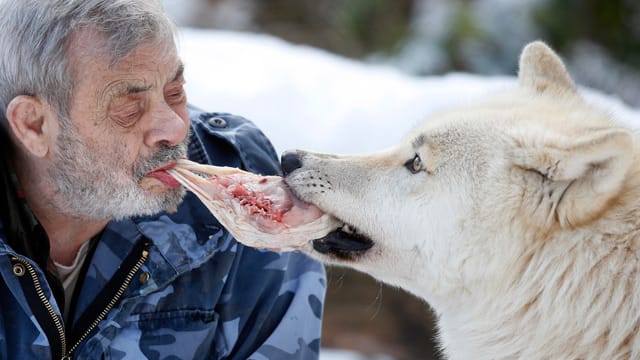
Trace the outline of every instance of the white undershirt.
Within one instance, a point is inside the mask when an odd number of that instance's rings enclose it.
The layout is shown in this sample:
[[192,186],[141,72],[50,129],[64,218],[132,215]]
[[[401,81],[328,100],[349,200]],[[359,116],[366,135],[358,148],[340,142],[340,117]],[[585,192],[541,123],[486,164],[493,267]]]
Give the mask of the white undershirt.
[[73,262],[70,266],[63,265],[53,261],[53,263],[56,268],[58,276],[63,285],[65,296],[65,303],[64,314],[65,322],[68,322],[71,299],[73,295],[73,292],[80,274],[81,269],[88,252],[90,241],[86,241],[79,249],[77,254]]

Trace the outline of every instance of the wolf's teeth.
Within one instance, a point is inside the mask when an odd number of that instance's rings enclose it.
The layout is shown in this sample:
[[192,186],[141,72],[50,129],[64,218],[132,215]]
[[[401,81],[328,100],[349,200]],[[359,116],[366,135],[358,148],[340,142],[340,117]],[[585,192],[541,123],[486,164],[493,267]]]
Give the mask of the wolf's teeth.
[[344,233],[355,235],[357,232],[357,230],[352,226],[348,224],[345,224],[341,229],[341,231],[346,232]]

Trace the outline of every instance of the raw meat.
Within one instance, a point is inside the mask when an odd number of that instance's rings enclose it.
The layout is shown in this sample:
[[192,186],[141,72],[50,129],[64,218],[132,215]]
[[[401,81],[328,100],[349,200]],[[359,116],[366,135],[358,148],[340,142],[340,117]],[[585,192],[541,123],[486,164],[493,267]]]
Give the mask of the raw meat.
[[175,167],[166,171],[198,197],[209,210],[231,233],[239,241],[248,246],[278,250],[294,250],[314,239],[323,237],[342,224],[338,221],[315,206],[300,200],[294,196],[281,177],[275,176],[261,176],[234,168],[203,165],[186,160],[179,160]]

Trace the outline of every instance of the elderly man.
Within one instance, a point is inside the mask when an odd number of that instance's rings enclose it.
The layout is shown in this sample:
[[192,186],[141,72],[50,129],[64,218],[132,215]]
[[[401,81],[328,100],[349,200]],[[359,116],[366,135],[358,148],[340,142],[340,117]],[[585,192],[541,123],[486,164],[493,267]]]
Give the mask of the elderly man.
[[250,122],[235,116],[189,110],[184,89],[183,67],[174,44],[174,29],[156,0],[0,0],[0,214],[0,352],[2,359],[121,358],[317,359],[325,280],[323,267],[299,253],[282,254],[246,248],[236,242],[195,198],[158,171],[178,158],[243,168],[256,173],[273,174],[280,171],[271,144]]

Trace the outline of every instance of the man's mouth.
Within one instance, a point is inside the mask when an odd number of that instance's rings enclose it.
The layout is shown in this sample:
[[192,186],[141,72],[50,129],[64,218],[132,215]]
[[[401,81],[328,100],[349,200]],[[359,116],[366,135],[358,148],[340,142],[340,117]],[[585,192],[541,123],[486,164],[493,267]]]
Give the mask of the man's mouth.
[[171,176],[166,170],[172,169],[176,165],[176,161],[172,161],[167,164],[153,170],[146,174],[145,177],[152,178],[157,180],[166,186],[166,187],[171,188],[179,187],[180,183]]
[[346,224],[341,227],[329,233],[323,238],[312,240],[313,248],[320,253],[327,255],[331,255],[339,259],[352,261],[355,260],[369,250],[375,243],[367,236],[361,233],[353,226]]

